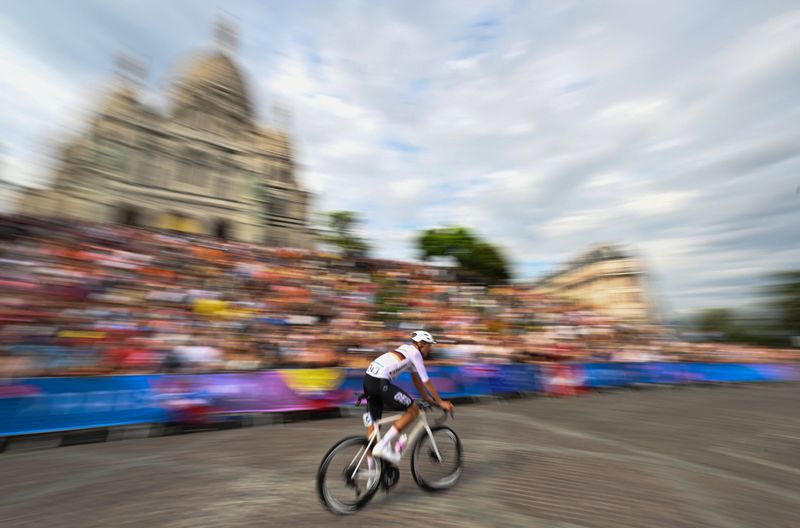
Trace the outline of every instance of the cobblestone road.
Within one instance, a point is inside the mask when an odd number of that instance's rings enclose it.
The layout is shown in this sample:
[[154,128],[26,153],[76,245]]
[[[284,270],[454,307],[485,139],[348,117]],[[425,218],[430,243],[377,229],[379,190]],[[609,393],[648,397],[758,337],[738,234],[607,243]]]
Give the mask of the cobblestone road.
[[322,508],[315,494],[314,472],[327,448],[340,438],[358,431],[360,419],[356,417],[77,446],[0,455],[0,527],[192,527],[263,526],[267,527],[392,526],[648,527],[799,528],[800,520],[800,385],[665,388],[589,395],[572,399],[539,398],[458,406],[453,428],[461,435],[465,450],[466,470],[456,488],[441,494],[428,494],[417,488],[404,461],[399,485],[387,495],[380,492],[366,509],[351,517],[335,517]]

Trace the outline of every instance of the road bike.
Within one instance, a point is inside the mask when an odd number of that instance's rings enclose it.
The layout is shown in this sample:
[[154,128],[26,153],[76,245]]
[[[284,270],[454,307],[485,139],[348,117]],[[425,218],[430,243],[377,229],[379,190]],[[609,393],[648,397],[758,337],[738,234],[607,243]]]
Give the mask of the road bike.
[[[322,503],[333,513],[343,515],[355,513],[366,505],[381,487],[387,492],[398,482],[400,468],[375,456],[373,469],[368,468],[367,454],[381,438],[380,426],[395,422],[401,415],[393,415],[375,422],[372,434],[368,438],[364,435],[347,437],[335,444],[324,456],[317,472],[317,490]],[[421,411],[415,420],[404,429],[407,439],[407,445],[402,454],[411,453],[410,467],[412,476],[417,485],[427,491],[441,491],[455,486],[463,471],[463,454],[460,439],[450,427],[441,424],[449,417],[446,412],[430,426],[426,414],[435,407],[421,400],[418,404]],[[372,422],[369,413],[364,413],[364,426],[368,427]],[[362,394],[357,398],[356,407],[366,396]]]

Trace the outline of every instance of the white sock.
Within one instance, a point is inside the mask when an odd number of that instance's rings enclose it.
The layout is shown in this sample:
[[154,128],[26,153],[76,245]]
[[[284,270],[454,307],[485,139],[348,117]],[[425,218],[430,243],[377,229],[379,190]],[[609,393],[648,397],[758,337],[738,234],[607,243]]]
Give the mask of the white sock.
[[385,436],[383,436],[381,440],[378,444],[382,448],[384,448],[390,444],[391,440],[393,440],[399,433],[398,429],[394,426],[392,426]]

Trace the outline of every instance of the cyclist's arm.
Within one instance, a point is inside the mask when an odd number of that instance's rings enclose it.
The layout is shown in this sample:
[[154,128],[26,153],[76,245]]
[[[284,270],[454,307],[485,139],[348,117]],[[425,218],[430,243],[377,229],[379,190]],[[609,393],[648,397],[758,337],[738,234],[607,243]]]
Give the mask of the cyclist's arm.
[[433,402],[436,400],[430,396],[419,376],[414,372],[412,372],[411,375],[412,380],[417,391],[424,401]]
[[433,403],[446,410],[452,410],[452,404],[442,400],[438,392],[429,377],[422,358],[420,354],[416,354],[409,357],[414,367],[414,372],[418,375],[424,386],[433,398]]
[[443,401],[434,385],[430,379],[423,384],[433,398],[433,401],[436,405],[442,407]]

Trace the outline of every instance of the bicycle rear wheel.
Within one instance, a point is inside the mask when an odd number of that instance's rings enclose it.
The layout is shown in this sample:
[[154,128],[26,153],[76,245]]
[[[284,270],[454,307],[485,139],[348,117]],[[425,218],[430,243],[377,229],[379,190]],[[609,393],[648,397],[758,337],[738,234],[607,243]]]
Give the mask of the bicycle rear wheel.
[[[444,426],[439,426],[431,428],[433,442],[430,435],[423,435],[414,447],[411,459],[411,473],[418,486],[429,491],[438,491],[451,488],[460,477],[463,471],[463,456],[461,443],[459,437],[451,428]],[[434,448],[434,442],[438,450],[439,456]]]
[[329,511],[336,514],[344,515],[354,513],[367,504],[377,491],[380,485],[382,467],[381,460],[376,458],[373,470],[369,470],[365,451],[369,441],[361,436],[345,438],[330,449],[323,459],[318,470],[317,479],[317,489],[320,499]]

